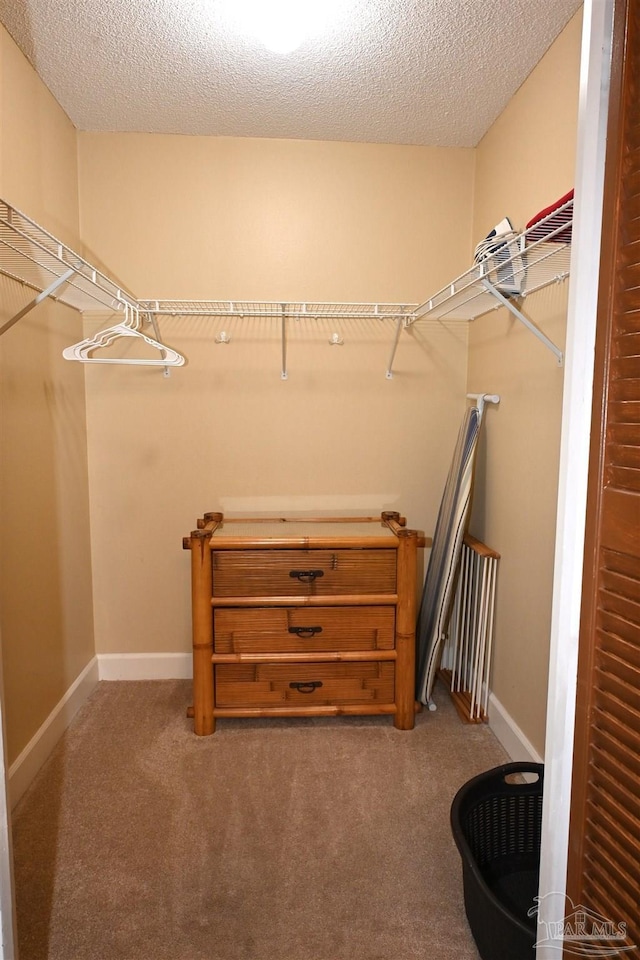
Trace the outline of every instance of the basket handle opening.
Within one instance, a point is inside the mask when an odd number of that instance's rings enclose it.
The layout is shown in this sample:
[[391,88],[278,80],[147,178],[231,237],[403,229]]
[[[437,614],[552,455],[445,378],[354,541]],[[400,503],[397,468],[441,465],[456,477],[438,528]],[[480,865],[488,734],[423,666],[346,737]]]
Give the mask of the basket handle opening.
[[537,783],[541,779],[538,773],[534,771],[524,771],[508,773],[503,778],[505,783],[509,785],[520,785]]

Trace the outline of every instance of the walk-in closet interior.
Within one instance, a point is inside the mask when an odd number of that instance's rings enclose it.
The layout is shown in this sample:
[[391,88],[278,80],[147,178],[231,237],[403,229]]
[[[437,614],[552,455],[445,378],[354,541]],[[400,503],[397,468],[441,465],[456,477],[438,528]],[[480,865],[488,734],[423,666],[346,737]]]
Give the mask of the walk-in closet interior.
[[[26,312],[0,336],[1,543],[0,611],[8,789],[17,804],[67,725],[99,681],[188,678],[191,671],[191,585],[183,539],[207,510],[230,516],[355,517],[398,511],[423,536],[431,537],[468,393],[499,395],[500,403],[486,405],[478,447],[470,532],[500,554],[488,723],[509,757],[542,760],[544,752],[567,308],[570,284],[567,266],[517,304],[536,329],[525,326],[498,298],[475,320],[430,308],[430,298],[472,267],[475,246],[506,217],[518,234],[540,212],[574,188],[583,10],[576,1],[547,5],[563,9],[554,34],[506,103],[467,141],[442,134],[431,142],[356,136],[265,132],[173,130],[198,104],[178,103],[165,91],[166,118],[148,130],[115,125],[107,103],[92,102],[86,125],[65,112],[65,92],[51,93],[45,32],[36,16],[30,33],[27,8],[2,0],[0,35],[0,195],[3,199],[0,259],[0,325]],[[77,254],[114,284],[116,295],[142,306],[139,329],[176,353],[153,352],[156,364],[78,362],[62,352],[128,315],[96,301],[74,310],[57,290],[27,311],[38,289],[21,281],[10,244],[12,210]],[[104,347],[106,357],[144,358],[148,344],[126,336]],[[499,4],[514,39],[532,13],[528,3]],[[103,42],[88,18],[82,63]],[[131,97],[147,97],[142,57]],[[416,17],[441,4],[411,4]],[[467,37],[468,58],[482,54]],[[502,47],[493,68],[512,53]],[[158,362],[177,355],[185,364]]]

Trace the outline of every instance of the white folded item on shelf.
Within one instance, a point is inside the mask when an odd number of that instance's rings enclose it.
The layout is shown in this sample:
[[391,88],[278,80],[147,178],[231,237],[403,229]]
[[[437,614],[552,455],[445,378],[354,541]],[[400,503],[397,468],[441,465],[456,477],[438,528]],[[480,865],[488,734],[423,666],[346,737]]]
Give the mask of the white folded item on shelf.
[[522,291],[525,270],[525,266],[517,240],[518,234],[513,228],[509,219],[505,216],[475,248],[474,262],[484,264],[487,278],[499,292],[506,296],[519,296]]

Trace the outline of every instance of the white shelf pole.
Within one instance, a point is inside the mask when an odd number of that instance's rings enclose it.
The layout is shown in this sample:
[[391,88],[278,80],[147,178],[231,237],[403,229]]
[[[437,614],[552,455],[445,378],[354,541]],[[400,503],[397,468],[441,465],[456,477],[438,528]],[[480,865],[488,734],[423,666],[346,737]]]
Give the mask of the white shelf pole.
[[287,363],[287,359],[286,354],[287,350],[286,327],[286,304],[281,304],[281,331],[282,353],[282,359],[281,380],[288,380]]
[[70,279],[76,272],[73,268],[70,268],[54,281],[47,288],[37,295],[34,299],[11,318],[0,328],[0,336],[7,331],[24,316],[40,303],[52,294]]
[[[147,313],[147,320],[151,323],[154,333],[155,338],[157,339],[159,343],[162,343],[158,322],[156,316],[151,313]],[[170,367],[165,365],[163,372],[163,376],[166,378],[170,378]]]
[[562,366],[563,362],[563,353],[538,327],[516,308],[512,301],[505,297],[488,279],[484,278],[481,281],[482,285],[526,327],[531,332],[555,355],[559,365]]
[[392,368],[401,333],[404,325],[404,316],[400,315],[397,319],[396,324],[396,329],[392,348],[387,370],[385,375],[387,379],[392,379],[393,375]]

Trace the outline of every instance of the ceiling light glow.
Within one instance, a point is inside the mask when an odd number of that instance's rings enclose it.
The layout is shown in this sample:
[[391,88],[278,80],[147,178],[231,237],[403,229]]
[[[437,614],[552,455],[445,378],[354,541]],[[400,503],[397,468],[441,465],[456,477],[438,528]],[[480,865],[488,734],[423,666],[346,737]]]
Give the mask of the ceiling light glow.
[[224,0],[223,5],[229,21],[236,31],[246,36],[252,36],[269,49],[280,54],[287,54],[301,46],[305,41],[322,35],[342,13],[349,0]]

